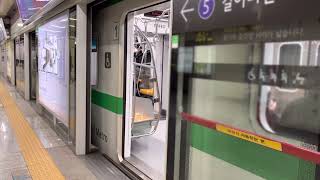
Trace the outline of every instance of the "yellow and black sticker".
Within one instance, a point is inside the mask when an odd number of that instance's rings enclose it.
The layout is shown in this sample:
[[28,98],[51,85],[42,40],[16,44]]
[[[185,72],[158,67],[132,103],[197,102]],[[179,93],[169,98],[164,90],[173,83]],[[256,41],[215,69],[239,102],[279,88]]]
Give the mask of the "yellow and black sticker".
[[241,131],[234,129],[221,125],[216,125],[216,130],[225,134],[227,134],[244,140],[261,145],[278,151],[282,151],[282,147],[281,143],[264,138],[251,134]]

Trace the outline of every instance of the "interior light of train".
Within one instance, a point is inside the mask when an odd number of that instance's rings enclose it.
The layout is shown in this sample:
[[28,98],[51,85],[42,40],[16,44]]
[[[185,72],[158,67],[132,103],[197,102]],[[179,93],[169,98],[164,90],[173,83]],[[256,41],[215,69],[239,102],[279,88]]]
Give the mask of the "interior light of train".
[[[147,17],[156,17],[162,15],[163,11],[160,11],[156,10],[158,11],[153,11],[145,13],[144,16]],[[165,13],[165,15],[168,15],[168,13]]]

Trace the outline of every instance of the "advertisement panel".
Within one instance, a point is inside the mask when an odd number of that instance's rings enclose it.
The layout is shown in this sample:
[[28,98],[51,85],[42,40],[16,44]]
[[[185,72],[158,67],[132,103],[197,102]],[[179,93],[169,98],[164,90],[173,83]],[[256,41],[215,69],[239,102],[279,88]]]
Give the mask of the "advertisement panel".
[[29,18],[43,7],[51,0],[16,0],[18,7],[21,19],[24,21],[28,20]]
[[38,32],[38,55],[39,59],[38,63],[39,79],[39,102],[56,116],[60,120],[68,127],[69,111],[69,54],[68,31],[68,12],[62,14],[43,25],[39,27]]

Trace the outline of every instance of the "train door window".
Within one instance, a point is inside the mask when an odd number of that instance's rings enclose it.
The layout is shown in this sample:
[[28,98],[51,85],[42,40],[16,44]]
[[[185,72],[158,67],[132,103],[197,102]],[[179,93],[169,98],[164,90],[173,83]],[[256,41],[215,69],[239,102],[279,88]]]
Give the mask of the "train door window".
[[170,13],[169,2],[139,10],[128,14],[127,19],[127,57],[126,88],[126,110],[125,121],[126,125],[125,138],[125,150],[124,157],[130,163],[153,179],[165,179],[167,136],[167,118],[169,91],[169,65]]
[[319,66],[320,66],[320,44],[317,44],[316,49],[316,65]]
[[[284,86],[284,84],[281,86],[262,86],[261,91],[259,111],[260,111],[259,117],[259,121],[264,129],[269,132],[274,133],[287,134],[291,131],[288,127],[294,128],[296,132],[304,127],[297,127],[297,125],[293,125],[295,121],[294,119],[288,120],[284,120],[288,115],[288,108],[291,108],[291,104],[293,104],[300,99],[304,98],[306,94],[305,90],[300,88]],[[312,65],[310,59],[314,53],[312,50],[311,42],[305,41],[300,41],[298,42],[270,43],[267,43],[270,45],[265,47],[265,53],[271,54],[278,51],[279,55],[278,62],[272,63],[270,64],[275,65],[279,65],[283,66],[282,71],[285,72],[290,72],[292,68],[297,68],[303,66],[307,66]],[[302,78],[297,74],[296,80],[292,80],[296,83]],[[263,61],[267,61],[266,59]]]
[[[275,117],[280,117],[284,112],[287,106],[295,100],[302,97],[305,91],[296,88],[269,86],[262,86],[261,88],[259,121],[264,129],[272,133],[276,133],[276,131],[279,131],[279,126],[277,125]],[[265,52],[267,55],[266,57],[270,56],[274,53],[278,53],[278,61],[272,61],[265,57],[264,62],[271,61],[267,63],[272,65],[293,66],[300,66],[307,63],[306,56],[303,55],[303,48],[309,46],[309,43],[301,41],[302,42],[290,42],[270,43],[266,43],[269,44],[265,46]],[[305,48],[305,54],[307,54],[308,49]],[[283,69],[286,70],[285,66]],[[275,116],[272,114],[277,114]]]
[[15,39],[15,79],[18,92],[24,97],[24,38],[22,34]]
[[30,38],[30,96],[31,100],[36,100],[37,94],[37,88],[38,84],[37,80],[38,72],[38,66],[37,47],[38,46],[37,41],[37,36],[35,31],[34,31],[29,34]]
[[279,64],[284,65],[299,65],[301,61],[301,46],[300,44],[296,44],[292,43],[294,44],[285,44],[281,45],[279,55]]

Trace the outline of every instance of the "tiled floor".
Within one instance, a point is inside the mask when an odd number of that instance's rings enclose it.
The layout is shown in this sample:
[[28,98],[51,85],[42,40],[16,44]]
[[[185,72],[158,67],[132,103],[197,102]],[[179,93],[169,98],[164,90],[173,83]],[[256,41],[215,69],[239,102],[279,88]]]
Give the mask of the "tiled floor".
[[[120,170],[113,165],[99,153],[95,153],[84,156],[76,156],[61,138],[56,133],[46,119],[37,114],[29,102],[24,100],[17,92],[14,87],[7,84],[2,80],[3,83],[7,85],[8,90],[31,127],[34,131],[39,139],[50,155],[58,168],[67,180],[109,180],[115,180],[119,179],[124,180],[128,179]],[[16,141],[15,135],[12,128],[10,126],[7,115],[0,102],[0,180],[30,180],[32,179],[29,173],[28,168],[20,149]]]
[[21,153],[14,134],[13,130],[10,128],[8,118],[4,110],[2,104],[0,107],[0,180],[12,180],[19,179],[30,180],[31,178],[28,172],[28,170],[25,162]]

